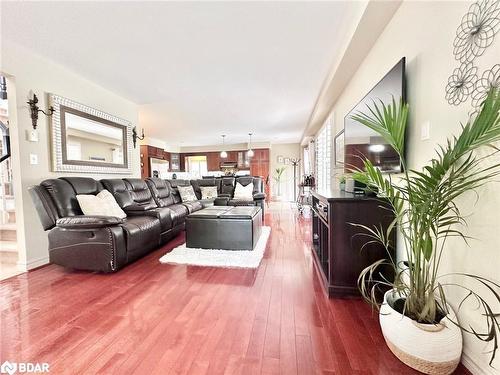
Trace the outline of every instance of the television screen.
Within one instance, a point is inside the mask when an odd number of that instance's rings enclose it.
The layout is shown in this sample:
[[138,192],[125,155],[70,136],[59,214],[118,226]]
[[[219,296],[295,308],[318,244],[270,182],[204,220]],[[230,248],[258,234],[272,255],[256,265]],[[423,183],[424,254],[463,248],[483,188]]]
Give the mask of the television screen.
[[367,105],[373,106],[373,101],[378,102],[381,100],[387,104],[391,103],[393,97],[398,102],[402,97],[406,102],[405,87],[405,58],[403,57],[371,90],[344,118],[344,170],[347,172],[363,167],[363,159],[367,158],[377,167],[383,172],[390,173],[398,173],[402,171],[402,168],[399,156],[391,146],[381,137],[374,131],[362,124],[352,119],[351,116],[360,111],[366,114],[369,113]]

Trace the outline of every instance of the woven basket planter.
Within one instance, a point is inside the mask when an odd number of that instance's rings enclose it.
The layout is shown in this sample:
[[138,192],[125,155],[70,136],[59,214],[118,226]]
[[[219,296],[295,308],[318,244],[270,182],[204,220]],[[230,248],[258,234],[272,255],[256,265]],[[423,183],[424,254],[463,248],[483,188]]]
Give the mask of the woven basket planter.
[[436,325],[418,323],[394,310],[389,304],[394,299],[395,293],[391,290],[385,294],[379,317],[381,328],[386,342],[391,351],[405,364],[425,374],[451,374],[459,364],[462,351],[462,335],[460,329],[448,319],[455,319],[455,315],[450,308],[450,314],[442,319],[440,323]]

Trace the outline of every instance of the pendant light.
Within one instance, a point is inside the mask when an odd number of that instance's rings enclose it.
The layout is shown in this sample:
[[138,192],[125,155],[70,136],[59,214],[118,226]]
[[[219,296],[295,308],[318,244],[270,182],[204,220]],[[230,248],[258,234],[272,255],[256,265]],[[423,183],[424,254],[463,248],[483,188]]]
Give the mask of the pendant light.
[[222,135],[222,151],[220,153],[220,157],[223,158],[227,158],[227,152],[223,149],[225,149],[225,136],[227,135]]
[[248,157],[250,157],[250,158],[254,156],[254,151],[252,149],[252,133],[249,133],[249,148],[247,152]]

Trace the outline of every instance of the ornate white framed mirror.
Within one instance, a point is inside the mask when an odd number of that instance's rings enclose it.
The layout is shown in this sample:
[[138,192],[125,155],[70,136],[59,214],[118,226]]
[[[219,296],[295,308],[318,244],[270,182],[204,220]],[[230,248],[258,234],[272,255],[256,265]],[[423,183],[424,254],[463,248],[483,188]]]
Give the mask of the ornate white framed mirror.
[[50,103],[56,110],[52,116],[52,148],[53,170],[59,172],[111,173],[119,173],[124,174],[131,173],[131,144],[132,124],[125,120],[90,107],[50,93],[49,97]]

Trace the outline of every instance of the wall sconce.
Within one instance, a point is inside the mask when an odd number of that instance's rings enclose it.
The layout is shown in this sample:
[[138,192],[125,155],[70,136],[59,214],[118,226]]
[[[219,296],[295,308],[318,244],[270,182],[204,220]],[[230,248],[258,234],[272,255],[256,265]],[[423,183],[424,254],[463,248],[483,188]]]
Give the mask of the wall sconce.
[[136,127],[134,126],[132,130],[132,135],[133,145],[135,149],[136,147],[137,139],[142,140],[144,140],[145,136],[144,133],[144,129],[142,129],[141,136],[138,135]]
[[45,115],[50,117],[55,111],[55,110],[51,105],[49,108],[48,113],[43,110],[39,109],[38,105],[37,107],[38,100],[37,96],[33,93],[33,98],[28,100],[27,104],[29,105],[31,116],[33,129],[36,130],[37,126],[38,116],[38,112],[42,112]]

